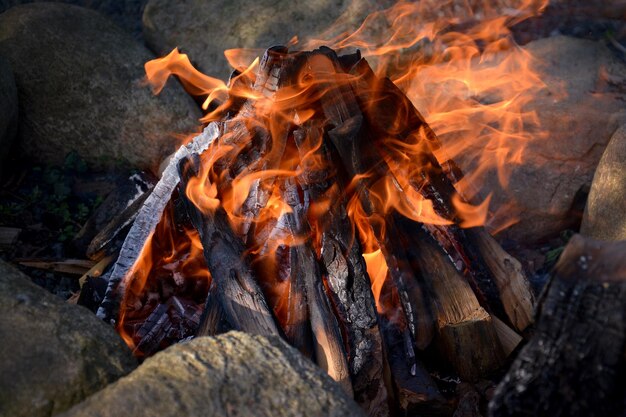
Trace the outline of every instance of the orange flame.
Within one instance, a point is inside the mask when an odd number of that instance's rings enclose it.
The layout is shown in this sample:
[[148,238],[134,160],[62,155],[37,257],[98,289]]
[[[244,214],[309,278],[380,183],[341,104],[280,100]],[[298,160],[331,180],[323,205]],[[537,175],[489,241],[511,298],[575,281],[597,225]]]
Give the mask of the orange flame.
[[[353,194],[347,204],[349,218],[362,246],[379,311],[385,310],[380,299],[388,269],[374,233],[385,234],[385,217],[394,212],[423,224],[444,226],[455,223],[462,227],[475,227],[490,222],[504,226],[515,221],[512,210],[498,210],[496,219],[489,214],[490,193],[484,189],[485,178],[496,174],[502,187],[506,187],[512,167],[524,161],[527,143],[542,137],[536,115],[523,109],[544,85],[533,69],[533,57],[515,45],[508,27],[543,11],[548,0],[441,1],[423,0],[416,2],[399,2],[391,8],[370,14],[356,31],[346,31],[335,25],[319,38],[303,42],[304,50],[326,45],[338,50],[359,48],[372,64],[378,77],[387,76],[412,102],[396,103],[398,112],[382,122],[387,137],[381,137],[378,151],[389,172],[379,177],[370,172],[355,176],[345,192]],[[331,62],[322,55],[313,56],[288,85],[281,85],[258,68],[271,64],[271,53],[266,62],[257,58],[259,50],[231,49],[224,54],[235,71],[228,84],[194,70],[187,56],[175,49],[168,56],[146,63],[146,75],[155,92],[161,91],[169,76],[176,75],[188,92],[203,99],[204,122],[226,120],[223,134],[203,156],[199,175],[190,179],[185,193],[191,202],[207,213],[223,208],[257,267],[264,269],[266,295],[279,319],[288,308],[289,277],[276,278],[289,271],[284,261],[289,248],[311,242],[317,249],[325,226],[321,220],[332,201],[346,197],[333,183],[323,199],[308,205],[306,214],[312,229],[307,236],[285,230],[296,204],[286,196],[291,183],[307,173],[332,171],[320,154],[324,134],[312,128],[299,145],[293,145],[293,127],[312,127],[321,119],[315,106],[343,85],[350,89],[359,82],[358,76],[336,71]],[[434,201],[424,197],[420,175],[455,160],[462,163],[466,176],[455,183],[456,193],[451,196],[454,213],[437,212]],[[142,255],[128,284],[132,295],[126,303],[139,298],[155,266],[153,241],[164,233],[160,227]],[[414,104],[419,109],[441,142],[436,142],[424,128],[404,132]],[[179,237],[170,242],[172,253],[158,252],[157,263],[169,263],[184,250]],[[202,256],[198,238],[187,232],[189,259]],[[365,106],[384,106],[373,85],[362,92],[372,96]],[[365,210],[358,195],[361,186],[366,187],[372,205]],[[433,152],[437,161],[423,157]],[[294,36],[289,45],[299,43]],[[482,200],[477,206],[468,203]]]

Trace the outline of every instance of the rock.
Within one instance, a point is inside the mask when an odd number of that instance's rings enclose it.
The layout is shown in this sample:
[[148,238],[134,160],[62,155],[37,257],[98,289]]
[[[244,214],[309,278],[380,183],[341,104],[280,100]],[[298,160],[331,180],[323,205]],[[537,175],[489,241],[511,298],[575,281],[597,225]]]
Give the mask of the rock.
[[615,132],[606,148],[594,175],[581,226],[581,234],[600,240],[626,240],[626,125],[624,125]]
[[[523,107],[523,111],[536,112],[546,137],[536,134],[536,138],[527,143],[520,165],[510,166],[511,170],[508,188],[502,189],[499,185],[497,175],[486,176],[485,193],[493,191],[490,209],[494,210],[514,203],[515,209],[507,211],[506,216],[519,218],[518,222],[498,235],[499,238],[508,238],[518,242],[531,243],[545,240],[568,228],[577,228],[581,217],[585,193],[591,183],[594,171],[613,132],[626,121],[625,94],[621,82],[626,83],[626,67],[603,43],[559,36],[530,42],[522,48],[534,56],[534,67],[547,87]],[[467,173],[472,163],[461,158],[457,162]]]
[[[145,4],[148,0],[57,0],[57,1],[89,8],[97,11],[107,16],[118,25],[133,34],[134,38],[141,39],[141,18]],[[51,0],[0,0],[0,14],[12,7],[23,4],[35,2],[48,1]]]
[[200,113],[190,97],[177,85],[168,86],[157,98],[143,82],[145,62],[153,58],[149,51],[114,24],[94,11],[75,6],[53,3],[38,3],[16,6],[0,15],[0,53],[5,55],[11,64],[15,75],[20,103],[19,143],[23,152],[37,161],[52,164],[61,164],[66,154],[75,150],[91,168],[130,166],[155,172],[162,159],[173,151],[180,143],[172,134],[194,131]]
[[364,416],[358,407],[327,374],[278,337],[268,338],[236,332],[231,332],[215,337],[201,337],[186,343],[175,345],[146,360],[136,371],[92,396],[62,415],[68,417],[88,416],[95,417],[130,415],[135,417],[148,416],[172,417],[179,416],[266,416],[270,417],[293,416]]
[[289,43],[293,36],[297,36],[301,41],[319,35],[341,17],[342,27],[356,29],[361,22],[369,13],[394,3],[389,0],[382,1],[362,0],[299,0],[295,1],[249,0],[230,1],[226,0],[213,1],[209,7],[203,0],[194,0],[183,2],[173,2],[166,0],[149,0],[145,8],[143,18],[144,37],[149,47],[158,55],[165,55],[178,46],[187,53],[198,69],[206,74],[226,80],[232,71],[223,54],[224,50],[234,48],[259,48],[263,50],[273,45]]
[[113,329],[104,324],[85,308],[69,304],[32,283],[28,277],[0,260],[0,353],[0,416],[31,417],[49,416],[63,411],[132,370],[137,364],[128,349]]
[[17,90],[12,70],[7,61],[0,55],[0,115],[3,115],[0,119],[0,175],[2,172],[3,163],[8,154],[16,134],[17,130],[18,105]]

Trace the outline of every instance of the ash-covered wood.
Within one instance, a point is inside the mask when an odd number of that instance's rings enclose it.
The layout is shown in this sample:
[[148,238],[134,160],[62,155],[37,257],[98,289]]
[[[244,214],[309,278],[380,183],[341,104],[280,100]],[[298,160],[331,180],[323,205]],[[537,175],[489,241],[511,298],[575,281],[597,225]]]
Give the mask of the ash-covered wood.
[[496,390],[495,396],[489,405],[490,417],[518,416],[586,416],[623,416],[626,396],[626,370],[624,353],[626,346],[626,262],[623,257],[626,252],[626,242],[602,243],[576,235],[571,240],[556,266],[537,311],[537,324],[532,338],[519,354],[508,372]]
[[178,163],[185,157],[194,153],[201,153],[206,150],[213,141],[218,137],[220,129],[218,123],[211,123],[205,130],[190,143],[180,148],[176,153],[163,173],[161,178],[148,197],[133,224],[125,240],[108,282],[108,286],[104,299],[97,312],[98,317],[108,322],[115,322],[119,311],[119,304],[125,291],[123,281],[130,273],[149,237],[154,231],[171,196],[179,182]]

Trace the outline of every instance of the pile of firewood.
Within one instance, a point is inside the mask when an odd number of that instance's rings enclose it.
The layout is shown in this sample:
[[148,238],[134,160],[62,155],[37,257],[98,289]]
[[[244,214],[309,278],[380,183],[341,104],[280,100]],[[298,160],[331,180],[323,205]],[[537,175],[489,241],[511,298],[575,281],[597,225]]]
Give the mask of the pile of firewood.
[[[450,407],[432,374],[451,375],[473,382],[499,369],[521,340],[521,334],[532,321],[533,296],[519,263],[506,253],[482,227],[463,228],[452,199],[460,199],[454,185],[462,176],[451,161],[439,162],[434,155],[441,147],[435,135],[408,99],[389,79],[377,77],[359,53],[341,56],[326,47],[310,52],[289,52],[285,47],[274,47],[265,52],[255,74],[231,77],[231,83],[248,83],[249,98],[233,97],[222,107],[220,120],[210,123],[202,134],[176,153],[136,218],[110,275],[106,296],[97,313],[102,318],[116,323],[136,271],[136,262],[168,210],[176,212],[173,218],[199,236],[211,279],[206,300],[200,307],[172,292],[135,321],[133,339],[144,353],[153,353],[165,340],[174,341],[190,335],[212,335],[233,329],[260,334],[278,334],[320,365],[354,397],[370,415],[389,415],[390,411],[448,413]],[[233,181],[240,175],[283,168],[288,162],[297,176],[263,176],[252,183],[237,215],[243,221],[235,227],[222,204],[207,210],[189,199],[189,183],[214,183],[218,201],[233,190]],[[248,121],[255,116],[255,96],[274,98],[287,88],[296,88],[300,80],[314,80],[304,92],[312,97],[305,106],[293,102],[294,123],[281,127],[279,136],[264,119],[252,126]],[[376,301],[373,295],[362,248],[362,235],[349,216],[353,202],[364,215],[389,271]],[[374,191],[383,180],[400,194],[411,193],[431,202],[435,213],[449,222],[421,222],[396,210],[389,211]],[[276,192],[289,207],[269,226],[259,227],[254,220]],[[270,268],[262,259],[267,242],[281,238]],[[419,139],[421,149],[406,162],[391,145],[413,147]],[[272,296],[272,285],[287,287],[285,298]],[[146,306],[123,305],[127,317]]]

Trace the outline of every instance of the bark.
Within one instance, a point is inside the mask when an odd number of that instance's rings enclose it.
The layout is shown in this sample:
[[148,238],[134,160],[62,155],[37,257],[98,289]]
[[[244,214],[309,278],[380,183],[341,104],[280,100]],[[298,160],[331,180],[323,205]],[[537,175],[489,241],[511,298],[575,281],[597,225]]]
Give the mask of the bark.
[[491,417],[518,416],[623,416],[626,387],[625,349],[626,343],[626,263],[623,255],[626,251],[626,242],[604,243],[576,236],[571,239],[557,264],[537,312],[536,330],[528,344],[523,348],[497,389],[489,408]]

